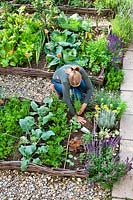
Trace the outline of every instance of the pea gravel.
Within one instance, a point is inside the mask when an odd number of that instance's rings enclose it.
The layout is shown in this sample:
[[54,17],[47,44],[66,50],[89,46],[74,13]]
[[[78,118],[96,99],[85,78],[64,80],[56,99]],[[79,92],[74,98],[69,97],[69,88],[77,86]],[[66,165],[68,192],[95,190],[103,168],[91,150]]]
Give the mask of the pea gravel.
[[[93,187],[84,179],[78,178],[54,177],[42,174],[37,173],[19,172],[15,170],[0,170],[0,200],[110,200],[111,191],[106,189],[106,190],[102,189],[98,184]],[[23,77],[10,75],[6,76],[0,75],[0,85],[4,89],[4,93],[5,97],[8,97],[16,95],[20,97],[28,98],[40,102],[42,101],[44,97],[49,96],[51,92],[49,88],[50,84],[50,79]]]

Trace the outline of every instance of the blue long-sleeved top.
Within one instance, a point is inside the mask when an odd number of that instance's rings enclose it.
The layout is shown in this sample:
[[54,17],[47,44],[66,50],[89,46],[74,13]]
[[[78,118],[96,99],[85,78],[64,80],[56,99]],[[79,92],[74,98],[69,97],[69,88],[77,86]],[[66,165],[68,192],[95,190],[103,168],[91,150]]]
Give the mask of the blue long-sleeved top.
[[[65,65],[55,71],[54,76],[53,74],[53,79],[62,84],[63,97],[65,102],[67,105],[71,114],[73,115],[77,114],[76,113],[73,106],[71,102],[70,95],[70,84],[68,78],[68,74],[66,72],[67,69],[73,66],[71,65]],[[84,80],[86,85],[87,90],[86,92],[84,100],[83,98],[83,103],[88,103],[91,97],[93,92],[93,88],[90,78],[89,78],[87,73],[86,72],[83,68],[79,66],[80,70],[79,71],[82,77],[82,80]]]

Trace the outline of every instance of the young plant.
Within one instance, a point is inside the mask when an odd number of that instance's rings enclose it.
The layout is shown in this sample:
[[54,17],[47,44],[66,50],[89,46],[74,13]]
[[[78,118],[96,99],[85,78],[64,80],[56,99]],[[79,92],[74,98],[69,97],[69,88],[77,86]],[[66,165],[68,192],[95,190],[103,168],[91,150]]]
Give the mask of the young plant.
[[122,82],[124,78],[124,73],[122,69],[114,69],[114,67],[111,67],[106,71],[105,76],[105,88],[109,91],[115,91],[119,89]]

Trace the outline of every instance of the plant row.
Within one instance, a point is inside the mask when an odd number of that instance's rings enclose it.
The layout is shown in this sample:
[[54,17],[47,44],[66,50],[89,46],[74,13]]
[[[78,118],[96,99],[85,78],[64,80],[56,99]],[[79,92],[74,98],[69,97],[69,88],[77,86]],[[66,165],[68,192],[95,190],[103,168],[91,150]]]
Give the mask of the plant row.
[[[73,151],[69,151],[69,143],[63,143],[74,132],[81,130],[81,125],[77,122],[75,118],[70,119],[68,116],[68,109],[65,103],[59,100],[56,96],[52,95],[52,96],[44,99],[41,105],[33,101],[26,100],[22,100],[16,97],[12,97],[9,99],[2,101],[0,107],[0,130],[1,134],[0,141],[0,160],[15,159],[21,159],[21,167],[22,171],[26,170],[29,163],[45,165],[52,167],[63,167],[68,168],[75,165],[74,160],[77,159]],[[78,158],[82,166],[88,173],[88,179],[95,182],[100,182],[111,187],[113,183],[130,170],[131,170],[131,163],[128,159],[126,162],[119,161],[119,145],[121,137],[118,128],[118,124],[121,117],[126,108],[126,104],[120,98],[118,94],[109,93],[103,90],[94,92],[93,101],[90,102],[88,106],[88,110],[85,114],[86,118],[94,123],[95,130],[84,133],[80,139],[75,141],[75,145],[74,150],[77,150],[81,144],[83,149]],[[79,104],[75,102],[74,106]]]
[[[73,63],[81,66],[88,70],[90,74],[98,76],[102,70],[105,72],[105,78],[106,88],[109,90],[114,90],[118,89],[123,79],[122,64],[125,48],[130,41],[132,32],[130,19],[128,14],[125,16],[122,11],[119,15],[117,13],[114,19],[111,19],[112,29],[110,34],[104,30],[99,35],[93,27],[90,19],[81,17],[79,14],[75,14],[68,16],[55,7],[53,7],[53,3],[48,1],[40,3],[36,1],[33,4],[36,9],[36,12],[32,14],[25,13],[25,7],[23,6],[16,10],[6,4],[1,4],[2,10],[0,32],[0,65],[4,67],[13,66],[24,66],[28,64],[31,68],[33,59],[38,67],[40,58],[43,54],[44,58],[44,62],[46,61],[48,68],[54,70],[65,64]],[[130,7],[126,8],[129,10]]]

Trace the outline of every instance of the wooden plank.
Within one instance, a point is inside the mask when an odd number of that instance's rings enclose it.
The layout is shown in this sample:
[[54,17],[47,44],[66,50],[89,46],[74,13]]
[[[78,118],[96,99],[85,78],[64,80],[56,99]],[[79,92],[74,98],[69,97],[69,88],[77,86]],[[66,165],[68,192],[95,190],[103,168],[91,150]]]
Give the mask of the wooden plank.
[[[108,16],[112,15],[113,17],[114,13],[113,10],[109,9],[101,9],[100,13],[96,8],[89,8],[81,7],[83,8],[78,7],[74,7],[66,5],[63,6],[57,6],[57,8],[58,8],[62,11],[64,11],[64,13],[72,14],[77,13],[83,15],[87,14],[88,15],[95,15],[104,16]],[[14,4],[13,0],[12,2],[8,2],[14,7],[17,7],[18,8],[22,6],[23,5],[26,7],[26,11],[30,13],[32,13],[36,11],[36,10],[31,4]]]

